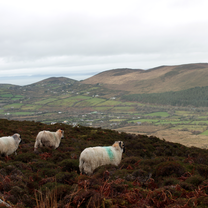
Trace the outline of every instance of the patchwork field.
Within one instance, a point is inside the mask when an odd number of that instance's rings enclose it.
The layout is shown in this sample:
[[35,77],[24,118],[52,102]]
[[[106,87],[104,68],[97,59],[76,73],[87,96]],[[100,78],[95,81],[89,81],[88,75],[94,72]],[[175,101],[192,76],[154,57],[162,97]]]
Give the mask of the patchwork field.
[[[73,88],[67,88],[63,83],[55,85],[50,83],[47,87],[47,92],[42,89],[42,84],[33,86],[33,88],[29,87],[21,88],[14,93],[10,90],[0,89],[0,118],[4,118],[12,120],[31,120],[38,121],[49,124],[57,122],[71,125],[75,125],[79,124],[84,126],[99,127],[109,129],[114,129],[125,132],[140,133],[149,135],[151,134],[167,140],[179,142],[186,145],[194,144],[196,146],[205,147],[207,142],[203,139],[208,135],[208,108],[204,107],[199,108],[189,107],[178,107],[160,105],[146,104],[132,101],[126,102],[121,101],[119,95],[120,91],[107,91],[100,86],[88,86],[88,89],[83,85],[73,85]],[[179,139],[183,137],[185,140]],[[195,137],[196,142],[193,141]]]

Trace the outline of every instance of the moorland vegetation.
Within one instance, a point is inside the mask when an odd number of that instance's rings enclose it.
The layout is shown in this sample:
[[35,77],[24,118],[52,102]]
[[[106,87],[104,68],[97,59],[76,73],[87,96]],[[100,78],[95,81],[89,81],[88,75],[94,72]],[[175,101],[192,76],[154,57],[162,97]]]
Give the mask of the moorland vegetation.
[[[22,142],[17,151],[17,155],[10,155],[8,160],[4,157],[0,157],[0,198],[16,208],[31,207],[37,208],[44,207],[132,207],[177,207],[181,208],[190,207],[208,207],[208,150],[194,147],[187,147],[177,143],[173,143],[162,140],[156,137],[152,137],[136,134],[120,133],[113,130],[80,126],[73,126],[60,123],[53,125],[49,125],[38,122],[30,121],[17,121],[2,119],[0,121],[0,136],[11,135],[17,132],[21,134]],[[117,139],[125,142],[126,151],[119,166],[108,165],[97,168],[92,176],[83,175],[79,173],[78,162],[79,156],[82,150],[87,147],[100,145],[101,146],[108,146],[114,143]],[[65,136],[57,150],[44,147],[37,152],[33,152],[35,138],[39,131],[46,129],[50,131],[64,130]]]

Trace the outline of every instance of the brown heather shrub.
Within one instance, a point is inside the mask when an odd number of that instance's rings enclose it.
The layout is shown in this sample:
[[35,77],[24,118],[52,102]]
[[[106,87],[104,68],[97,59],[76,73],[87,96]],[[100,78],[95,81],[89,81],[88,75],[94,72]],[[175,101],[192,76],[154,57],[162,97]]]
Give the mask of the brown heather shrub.
[[72,173],[66,172],[58,172],[60,173],[56,174],[55,178],[56,178],[57,183],[67,184],[71,185],[75,183],[77,183],[78,178],[76,177],[78,176],[76,172],[70,172]]
[[197,166],[197,170],[201,176],[206,178],[207,180],[208,178],[208,165],[201,164]]
[[70,172],[73,171],[77,171],[78,173],[79,169],[79,161],[76,159],[64,159],[66,160],[62,160],[59,164],[60,167],[62,167],[62,171],[66,171]]
[[185,180],[187,181],[184,182],[191,184],[195,186],[199,186],[205,179],[205,178],[199,175],[194,175],[192,176]]
[[159,164],[156,168],[153,174],[153,178],[157,178],[170,176],[172,175],[178,177],[180,177],[184,172],[185,174],[185,168],[180,164],[174,161],[167,161],[169,162],[164,162]]
[[186,182],[181,181],[183,182],[180,182],[179,184],[181,187],[182,188],[186,190],[187,191],[194,191],[195,187],[194,185]]

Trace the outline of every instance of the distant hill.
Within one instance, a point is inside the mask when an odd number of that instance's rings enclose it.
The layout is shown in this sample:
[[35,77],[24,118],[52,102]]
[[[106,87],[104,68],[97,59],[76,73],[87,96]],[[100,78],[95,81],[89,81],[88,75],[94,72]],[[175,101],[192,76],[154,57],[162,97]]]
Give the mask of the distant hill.
[[136,94],[149,93],[159,93],[173,91],[179,91],[197,87],[203,87],[208,86],[208,63],[198,63],[196,64],[189,64],[173,66],[162,66],[154,68],[148,70],[136,69],[119,69],[109,70],[98,74],[81,82],[85,84],[96,84],[98,83],[110,89],[127,91],[133,94],[138,93]]
[[35,86],[40,85],[52,85],[50,84],[54,85],[58,84],[58,85],[63,83],[66,84],[71,84],[77,82],[76,80],[64,77],[52,77],[45,79],[41,81],[31,84],[30,86],[33,85],[37,85]]

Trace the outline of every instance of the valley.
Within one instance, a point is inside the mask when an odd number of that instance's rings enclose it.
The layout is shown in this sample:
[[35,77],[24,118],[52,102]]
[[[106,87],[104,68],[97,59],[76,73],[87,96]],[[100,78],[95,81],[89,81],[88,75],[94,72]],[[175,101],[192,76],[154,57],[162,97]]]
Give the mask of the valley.
[[187,146],[194,146],[207,149],[208,145],[207,139],[208,133],[208,92],[205,80],[207,80],[207,64],[188,64],[179,66],[163,66],[148,70],[117,69],[104,72],[82,81],[78,81],[63,77],[52,77],[30,85],[22,86],[18,86],[7,84],[0,84],[0,118],[11,120],[19,120],[38,121],[47,124],[63,123],[74,126],[79,125],[107,129],[113,129],[122,132],[127,132],[137,134],[153,135],[165,140],[180,143]]
[[123,102],[115,95],[120,93],[115,91],[113,97],[107,98],[105,94],[101,96],[98,92],[103,90],[93,86],[86,89],[89,91],[78,89],[76,85],[77,90],[67,91],[61,90],[61,91],[39,94],[39,97],[33,93],[19,90],[19,94],[14,94],[8,91],[7,94],[1,94],[1,100],[0,117],[11,120],[27,120],[40,121],[47,124],[62,123],[74,126],[79,125],[95,127],[99,127],[105,129],[113,129],[122,132],[127,132],[137,134],[153,135],[165,140],[180,143],[189,146],[195,146],[207,149],[208,145],[207,137],[208,133],[208,112],[206,107],[197,108],[191,107],[178,107],[146,104],[135,102]]

